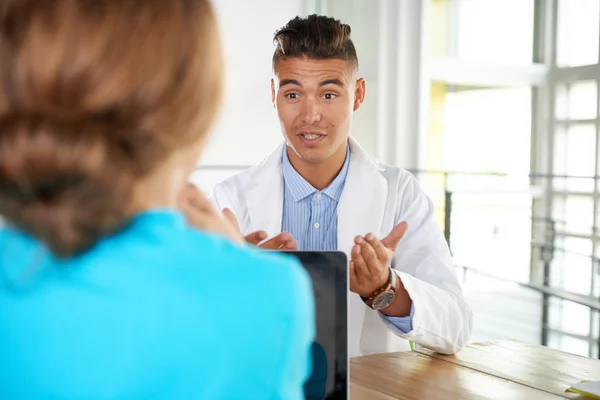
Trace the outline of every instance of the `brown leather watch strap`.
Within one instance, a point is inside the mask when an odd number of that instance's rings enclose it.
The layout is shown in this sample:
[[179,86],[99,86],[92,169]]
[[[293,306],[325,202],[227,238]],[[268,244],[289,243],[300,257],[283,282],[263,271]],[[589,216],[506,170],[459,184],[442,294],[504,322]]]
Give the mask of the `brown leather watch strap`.
[[365,297],[361,296],[361,299],[370,307],[372,307],[373,300],[380,294],[390,290],[395,292],[396,288],[396,277],[395,273],[391,267],[389,269],[389,278],[387,283],[383,286],[374,291],[369,297]]

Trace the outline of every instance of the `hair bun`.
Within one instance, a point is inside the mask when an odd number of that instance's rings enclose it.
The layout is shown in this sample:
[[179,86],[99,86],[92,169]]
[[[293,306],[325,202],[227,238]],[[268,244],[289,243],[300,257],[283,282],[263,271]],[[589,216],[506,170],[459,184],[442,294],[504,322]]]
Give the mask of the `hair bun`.
[[[11,220],[32,234],[45,240],[58,255],[70,254],[73,249],[80,251],[93,243],[99,235],[115,228],[123,219],[124,205],[130,197],[135,172],[129,167],[131,163],[118,143],[112,143],[107,132],[112,127],[103,125],[101,121],[67,120],[35,114],[16,114],[0,118],[0,207]],[[49,218],[57,223],[48,224]]]

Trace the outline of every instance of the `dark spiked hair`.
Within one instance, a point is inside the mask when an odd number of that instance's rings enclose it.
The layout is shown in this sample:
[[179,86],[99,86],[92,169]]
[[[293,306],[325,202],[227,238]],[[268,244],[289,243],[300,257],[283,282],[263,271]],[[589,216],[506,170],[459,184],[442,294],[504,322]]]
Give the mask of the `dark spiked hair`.
[[275,33],[274,38],[275,49],[273,57],[273,69],[279,59],[290,57],[304,57],[314,59],[341,59],[349,61],[354,67],[358,69],[358,60],[355,48],[351,38],[351,30],[350,26],[330,17],[313,14],[305,18],[297,17],[291,20],[283,27]]

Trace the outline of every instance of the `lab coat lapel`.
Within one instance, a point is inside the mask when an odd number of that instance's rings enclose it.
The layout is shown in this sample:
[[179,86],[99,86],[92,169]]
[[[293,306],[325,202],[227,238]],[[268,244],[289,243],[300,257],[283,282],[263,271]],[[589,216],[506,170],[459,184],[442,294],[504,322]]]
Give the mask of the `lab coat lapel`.
[[246,199],[249,218],[250,219],[251,231],[265,230],[271,237],[281,232],[283,208],[283,180],[281,160],[284,142],[275,149],[253,172],[252,177],[254,184],[247,192]]
[[[350,139],[351,158],[349,169],[344,188],[338,207],[338,249],[346,253],[349,259],[356,235],[365,235],[370,232],[380,236],[386,204],[388,191],[387,182],[380,172],[384,170],[377,161],[369,156],[354,140]],[[360,340],[366,308],[359,296],[353,293],[349,293],[348,303],[349,309],[349,355],[353,357],[359,355]]]

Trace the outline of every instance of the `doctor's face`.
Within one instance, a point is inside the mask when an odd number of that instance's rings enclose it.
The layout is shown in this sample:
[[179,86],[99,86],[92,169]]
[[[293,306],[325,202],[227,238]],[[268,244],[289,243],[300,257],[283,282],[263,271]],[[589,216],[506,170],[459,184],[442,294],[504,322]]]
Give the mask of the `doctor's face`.
[[283,134],[288,144],[302,161],[314,164],[321,163],[337,153],[345,153],[346,145],[354,111],[358,109],[364,100],[365,92],[365,82],[362,78],[357,80],[355,67],[349,61],[338,59],[329,59],[319,60],[296,57],[279,59],[275,66],[274,77],[271,83],[272,89],[272,100],[278,114]]

